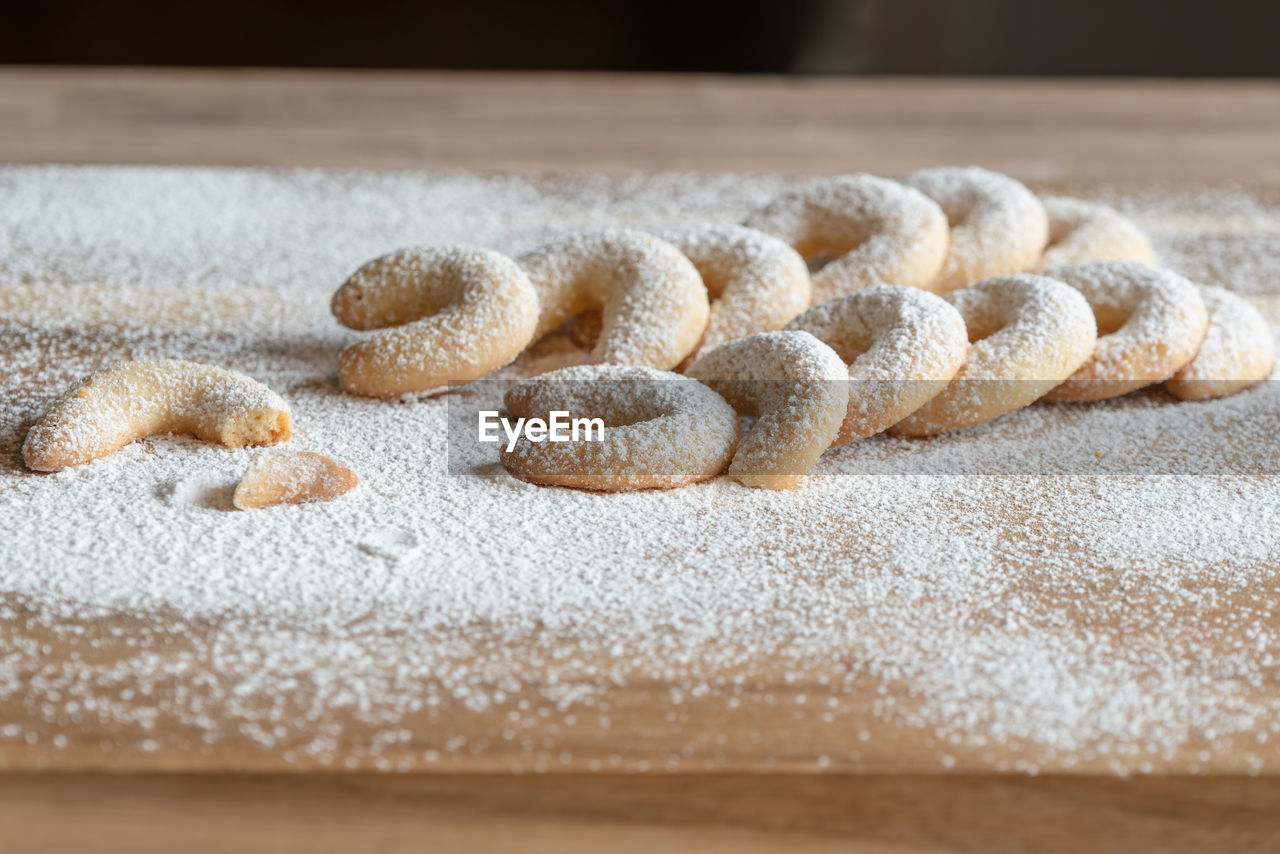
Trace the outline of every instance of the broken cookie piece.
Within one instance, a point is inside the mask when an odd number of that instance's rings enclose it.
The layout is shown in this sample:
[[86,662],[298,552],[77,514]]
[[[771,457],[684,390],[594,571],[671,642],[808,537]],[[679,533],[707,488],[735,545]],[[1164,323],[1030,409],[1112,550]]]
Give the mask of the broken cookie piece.
[[236,508],[244,510],[280,504],[297,504],[330,501],[348,492],[358,484],[359,479],[355,472],[344,463],[316,453],[304,451],[282,451],[260,455],[254,460],[235,489],[233,503]]

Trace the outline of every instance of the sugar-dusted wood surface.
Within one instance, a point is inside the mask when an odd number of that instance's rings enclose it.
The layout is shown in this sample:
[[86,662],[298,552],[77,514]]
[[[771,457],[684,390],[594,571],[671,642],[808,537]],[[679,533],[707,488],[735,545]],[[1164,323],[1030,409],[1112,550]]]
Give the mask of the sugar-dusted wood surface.
[[[560,738],[578,772],[589,766],[639,772],[670,753],[672,733],[727,776],[481,775],[527,765],[527,754],[444,755],[435,774],[407,776],[222,776],[235,771],[304,771],[313,766],[261,749],[249,733],[229,735],[212,748],[139,752],[136,733],[80,722],[69,744],[54,746],[60,727],[17,699],[0,706],[0,722],[45,729],[33,743],[0,745],[0,845],[5,851],[226,849],[234,845],[282,850],[416,850],[428,839],[435,850],[769,849],[898,851],[1101,850],[1265,850],[1280,833],[1280,793],[1271,777],[1244,779],[1234,775],[1280,764],[1280,749],[1261,732],[1242,734],[1237,745],[1217,743],[1205,777],[1109,778],[1106,760],[1073,763],[1070,777],[943,774],[929,733],[894,727],[875,717],[873,696],[832,724],[794,722],[795,697],[820,695],[819,685],[774,685],[769,701],[726,716],[723,701],[688,699],[677,728],[651,700],[659,686],[636,683],[618,689],[608,732]],[[0,71],[0,161],[173,163],[542,169],[713,168],[811,173],[861,169],[891,173],[933,162],[977,162],[1031,179],[1280,181],[1280,87],[1273,83],[816,81],[257,72],[9,71]],[[65,626],[50,634],[34,613],[21,613],[6,635],[91,665],[136,653],[123,639],[141,636],[150,650],[181,652],[202,627],[132,624],[114,617],[85,627],[86,644],[67,644]],[[463,728],[482,737],[502,727],[501,709],[477,713],[455,709],[405,720],[407,730]],[[821,774],[811,759],[827,744],[859,746],[858,776]],[[1206,744],[1192,741],[1153,762],[1157,772],[1196,764]],[[951,749],[956,769],[982,772],[994,767],[980,749]],[[1008,745],[1001,767],[1021,773],[1028,765],[1018,745]],[[356,725],[345,729],[351,739],[374,736]],[[102,771],[161,772],[108,778]],[[403,749],[420,752],[431,743],[413,740]]]
[[694,169],[820,173],[852,171],[891,173],[938,163],[976,163],[1031,179],[1198,179],[1280,180],[1280,81],[983,80],[684,77],[548,74],[498,74],[305,71],[73,70],[0,68],[0,162],[145,163],[407,168],[532,169]]
[[[335,505],[261,517],[220,512],[216,489],[249,452],[147,441],[94,468],[52,476],[28,472],[19,459],[23,423],[0,423],[0,497],[28,529],[57,526],[63,502],[95,529],[63,529],[47,543],[15,536],[0,546],[15,587],[1,591],[7,649],[0,685],[0,766],[11,770],[571,772],[594,771],[941,773],[1273,773],[1280,763],[1271,710],[1280,708],[1280,682],[1263,661],[1280,628],[1274,542],[1246,528],[1234,573],[1215,569],[1223,554],[1192,538],[1187,556],[1133,542],[1126,528],[1090,528],[1096,484],[1019,478],[937,499],[978,506],[982,516],[935,516],[933,526],[877,541],[872,531],[909,512],[913,489],[857,487],[841,461],[876,440],[827,454],[817,483],[758,508],[725,481],[716,527],[761,519],[739,554],[710,531],[683,531],[676,542],[620,551],[607,537],[561,557],[550,542],[512,535],[511,495],[441,471],[436,421],[421,422],[397,451],[398,425],[446,408],[440,395],[406,406],[339,395],[332,376],[342,334],[326,310],[330,281],[364,260],[363,242],[332,265],[321,249],[371,230],[379,241],[452,240],[447,223],[504,210],[514,223],[486,233],[499,246],[526,230],[614,215],[643,226],[665,223],[672,187],[659,176],[591,182],[586,193],[572,178],[469,178],[469,194],[446,178],[412,174],[169,171],[159,174],[92,169],[0,172],[17,211],[34,196],[65,201],[3,223],[33,257],[1,259],[0,274],[0,329],[12,361],[0,391],[45,402],[93,367],[148,353],[217,360],[267,381],[295,406],[301,442],[327,442],[361,471],[367,490]],[[1279,256],[1280,215],[1273,190],[1162,190],[1152,185],[1111,195],[1149,231],[1170,266],[1241,289],[1276,321],[1278,281],[1264,259]],[[535,526],[557,535],[593,525],[610,534],[702,516],[700,490],[657,493],[644,511],[624,497],[535,490],[526,512],[589,506],[590,519],[546,518]],[[1212,420],[1243,454],[1261,454],[1272,434],[1254,424],[1268,388],[1198,407],[1137,395],[1123,405]],[[707,635],[702,610],[734,611],[739,570],[758,568],[783,594],[733,636]],[[738,210],[762,188],[738,176],[729,195],[705,193],[708,177],[685,176],[678,215],[704,221]],[[1032,409],[993,425],[981,447],[1023,447],[1018,418],[1047,412],[1043,433],[1093,443],[1099,437],[1069,433],[1071,418],[1105,418],[1097,409]],[[1171,507],[1130,490],[1108,505],[1169,536]],[[420,536],[481,543],[434,566],[417,547]],[[578,562],[597,572],[586,584],[626,603],[557,593]],[[289,264],[273,268],[277,290],[256,287],[253,258],[271,257],[287,239]],[[389,220],[376,200],[427,210],[446,226]],[[1049,490],[1087,496],[1057,519],[1036,509]],[[148,213],[175,198],[193,220],[171,230]],[[521,594],[492,611],[474,600],[492,583]],[[328,566],[318,551],[284,552],[289,538],[314,539],[342,559]],[[214,211],[259,212],[247,230],[193,205],[212,198]],[[402,516],[425,526],[382,541],[383,519]],[[1039,192],[1116,193],[1094,184],[1031,184]],[[455,608],[404,618],[399,603],[424,608],[459,595]],[[905,450],[912,460],[965,439],[959,434]],[[439,497],[471,514],[463,532],[442,512]],[[1081,525],[1114,545],[1101,553],[1074,530]],[[65,251],[68,230],[104,245]],[[1263,486],[1248,494],[1267,511],[1280,499]],[[901,504],[876,510],[867,502],[883,490]],[[136,546],[174,538],[164,558]],[[1082,569],[1053,559],[1052,550],[1074,550]],[[787,609],[813,595],[836,608]],[[386,568],[431,588],[396,587]],[[18,421],[35,417],[43,403],[7,411]],[[224,543],[201,572],[202,543]],[[1172,573],[1186,596],[1171,596],[1161,578]],[[681,592],[655,609],[651,596],[672,587]],[[207,246],[192,236],[198,231],[229,235]],[[996,566],[995,576],[969,573],[977,560]],[[938,554],[972,528],[980,537]],[[707,589],[677,587],[707,572]],[[646,625],[643,638],[626,632],[628,619]],[[710,601],[693,613],[682,602],[691,596]],[[763,559],[770,536],[786,550]],[[940,611],[920,597],[937,586]],[[542,554],[533,576],[519,560]],[[707,561],[680,562],[701,547]]]

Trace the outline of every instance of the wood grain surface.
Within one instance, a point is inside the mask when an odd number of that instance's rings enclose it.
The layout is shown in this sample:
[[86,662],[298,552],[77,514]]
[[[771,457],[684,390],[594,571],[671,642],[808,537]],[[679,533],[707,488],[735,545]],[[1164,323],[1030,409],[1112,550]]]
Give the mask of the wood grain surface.
[[[1280,182],[1280,83],[855,80],[314,72],[70,70],[0,69],[0,162],[157,163],[395,168],[544,169],[701,169],[817,173],[860,170],[894,173],[925,164],[971,162],[1043,180]],[[415,774],[411,775],[101,774],[131,766],[86,748],[62,752],[58,771],[31,771],[46,762],[19,748],[6,748],[0,759],[13,770],[0,776],[0,851],[32,851],[335,851],[475,851],[663,850],[944,851],[1265,851],[1280,837],[1280,784],[1273,778],[1225,776],[1113,778],[1086,764],[1072,777],[946,775],[932,765],[874,774],[582,775]],[[750,728],[775,735],[758,746],[781,759],[810,750],[765,716]],[[232,744],[210,770],[255,768],[252,750]],[[874,741],[887,763],[897,748],[887,732]],[[91,732],[83,742],[110,742],[111,732]],[[640,750],[646,721],[637,717]],[[866,727],[871,716],[844,725]]]
[[922,165],[973,162],[1030,179],[1206,179],[1280,180],[1280,82],[953,80],[293,71],[63,70],[0,69],[0,162],[208,164],[393,168],[548,169],[698,169],[819,173],[850,171],[895,173]]
[[1280,782],[1273,778],[1013,778],[998,776],[693,775],[680,777],[591,775],[339,776],[150,775],[117,777],[16,775],[0,778],[0,845],[7,854],[98,851],[126,854],[212,854],[237,850],[316,854],[331,852],[611,852],[867,852],[873,854],[1060,852],[1199,854],[1206,852],[1270,852],[1280,836]]

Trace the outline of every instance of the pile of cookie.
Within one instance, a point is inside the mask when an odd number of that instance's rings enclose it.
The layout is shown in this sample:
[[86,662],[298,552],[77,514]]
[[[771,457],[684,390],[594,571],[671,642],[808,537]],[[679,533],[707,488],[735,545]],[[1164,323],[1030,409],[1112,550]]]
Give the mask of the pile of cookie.
[[[972,427],[1040,400],[1067,402],[1109,399],[1158,382],[1181,399],[1202,399],[1240,391],[1269,377],[1275,358],[1270,328],[1250,304],[1222,288],[1199,285],[1154,264],[1153,248],[1138,227],[1107,206],[1065,197],[1039,198],[1015,179],[981,168],[920,169],[898,181],[862,174],[816,180],[779,196],[736,225],[712,225],[655,232],[611,228],[566,235],[516,259],[470,246],[427,246],[397,251],[363,265],[336,291],[330,308],[342,325],[374,333],[341,351],[338,382],[350,394],[387,398],[429,392],[488,376],[552,330],[563,328],[583,349],[582,363],[518,382],[506,395],[506,408],[517,417],[543,417],[558,409],[600,419],[611,428],[599,442],[558,444],[521,441],[501,454],[508,472],[532,482],[601,490],[672,487],[726,473],[747,485],[781,490],[795,486],[827,449],[883,432],[917,437]],[[282,442],[292,433],[290,409],[276,394],[243,375],[188,361],[121,364],[93,375],[54,404],[28,433],[23,454],[29,467],[43,472],[89,462],[143,436],[176,431],[234,447]],[[356,475],[336,460],[299,455],[249,469],[236,501],[243,507],[331,498],[355,486]],[[743,434],[740,416],[754,419]]]

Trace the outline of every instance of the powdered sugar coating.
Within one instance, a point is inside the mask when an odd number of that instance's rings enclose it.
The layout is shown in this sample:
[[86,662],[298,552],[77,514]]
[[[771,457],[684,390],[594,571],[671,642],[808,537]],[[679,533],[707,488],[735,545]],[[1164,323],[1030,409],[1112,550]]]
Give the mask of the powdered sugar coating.
[[750,334],[780,329],[810,304],[812,288],[808,269],[803,258],[783,240],[758,230],[737,225],[726,224],[668,229],[658,232],[657,236],[677,247],[697,268],[711,300],[709,320],[700,348],[705,350]]
[[1107,205],[1064,196],[1043,196],[1040,200],[1048,218],[1048,243],[1038,262],[1031,268],[1031,272],[1042,272],[1058,266],[1098,260],[1130,260],[1150,264],[1155,262],[1155,254],[1149,239],[1132,221]]
[[523,436],[511,450],[503,449],[501,462],[515,477],[536,483],[612,492],[640,489],[677,487],[717,475],[729,464],[738,437],[738,419],[727,403],[711,389],[682,375],[641,366],[583,365],[562,368],[516,384],[505,395],[506,407],[513,417],[547,419],[553,410],[567,411],[569,418],[598,418],[604,421],[603,437],[592,441],[534,442]]
[[1139,388],[1168,379],[1192,360],[1203,342],[1208,321],[1204,304],[1195,285],[1173,272],[1137,261],[1096,261],[1053,268],[1044,275],[1068,283],[1085,297],[1093,312],[1099,335],[1091,357],[1063,383],[1046,394],[1044,400],[1051,402],[1099,400],[1126,394]]
[[929,288],[947,256],[948,232],[945,213],[921,192],[893,181],[868,174],[850,174],[812,181],[780,195],[748,216],[744,225],[777,235],[786,241],[811,263],[826,261],[813,276],[813,301],[821,302],[880,283]]
[[1265,320],[1257,310],[1242,298],[1220,287],[1200,286],[1199,291],[1208,315],[1207,331],[1194,358],[1165,383],[1165,388],[1181,400],[1200,400],[1235,393],[1255,385],[1269,377],[1276,361],[1273,335]]
[[475,380],[510,362],[531,341],[538,316],[538,298],[528,278],[515,262],[500,253],[464,245],[403,248],[362,265],[333,295],[330,308],[337,319],[350,328],[362,330],[392,328],[345,348],[339,359],[338,377],[345,392],[386,398],[431,391],[452,383]]
[[796,486],[835,439],[844,417],[849,397],[845,366],[835,351],[807,332],[791,330],[753,334],[704,352],[685,373],[716,390],[740,413],[757,419],[741,440],[727,472],[744,485],[785,491]]
[[897,435],[918,436],[975,426],[1034,402],[1075,372],[1091,356],[1096,340],[1095,321],[1088,303],[1078,291],[1059,281],[1045,277],[1025,274],[987,279],[945,295],[963,317],[971,344],[964,364],[942,392],[890,430]]
[[932,167],[909,173],[902,182],[920,191],[940,205],[950,224],[949,248],[944,265],[928,288],[936,293],[946,293],[986,278],[1022,272],[1036,263],[1048,240],[1048,220],[1041,202],[1028,188],[1013,178],[977,167]]
[[[1250,462],[1273,449],[1277,382],[1199,405],[1179,405],[1159,388],[1088,406],[1033,406],[973,429],[918,442],[883,434],[825,453],[801,490],[747,490],[725,477],[671,491],[605,495],[537,487],[508,477],[494,452],[477,461],[491,477],[448,475],[447,413],[458,395],[390,402],[340,395],[331,374],[338,351],[351,340],[326,309],[333,286],[364,260],[411,243],[471,241],[516,254],[570,229],[613,224],[646,229],[736,220],[789,185],[782,176],[726,174],[524,176],[439,173],[41,167],[0,169],[0,332],[10,369],[0,374],[0,508],[8,523],[0,548],[6,654],[0,662],[0,751],[22,768],[45,762],[125,769],[513,771],[814,771],[910,770],[1269,773],[1280,767],[1275,614],[1280,612],[1280,488]],[[227,497],[253,454],[177,439],[133,444],[95,465],[46,477],[24,473],[16,454],[25,428],[67,384],[107,362],[168,354],[230,366],[282,392],[298,416],[296,443],[355,465],[364,484],[341,501],[232,514]],[[1048,188],[1102,201],[1136,221],[1175,271],[1251,295],[1270,320],[1280,291],[1280,205],[1258,187],[1083,186]],[[578,355],[554,335],[500,373],[522,377]],[[1169,443],[1197,450],[1198,474],[1167,474]]]
[[944,389],[963,363],[969,348],[964,321],[956,309],[940,297],[918,289],[879,285],[815,306],[791,322],[786,328],[807,331],[832,347],[848,367],[850,386],[848,410],[834,444],[838,446],[881,432],[905,418]]
[[664,370],[674,367],[693,351],[706,330],[709,314],[708,294],[695,267],[676,247],[651,235],[626,228],[570,233],[518,258],[538,294],[540,313],[534,339],[540,338],[571,317],[592,309],[602,310],[600,334],[589,358],[593,363],[639,365]]
[[187,361],[169,359],[121,363],[91,374],[52,405],[29,430],[23,444],[23,460],[34,470],[53,471],[92,462],[138,439],[168,433],[187,434],[233,448],[284,441],[292,435],[292,418],[288,405],[265,385],[241,374],[214,366]]

